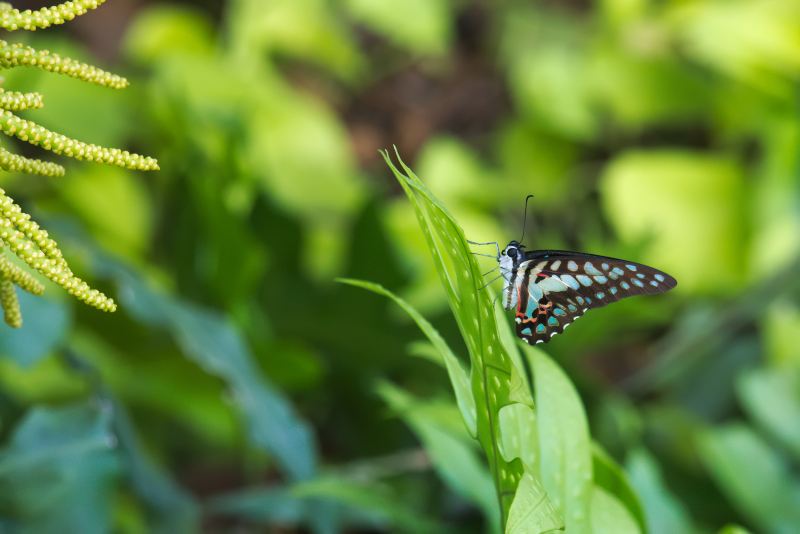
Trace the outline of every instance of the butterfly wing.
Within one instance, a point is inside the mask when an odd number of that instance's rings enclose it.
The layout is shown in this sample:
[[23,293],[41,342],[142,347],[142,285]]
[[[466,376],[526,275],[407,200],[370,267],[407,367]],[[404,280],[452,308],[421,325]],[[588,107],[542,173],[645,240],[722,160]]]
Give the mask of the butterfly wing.
[[528,343],[541,343],[562,332],[572,322],[589,309],[603,306],[629,296],[662,293],[676,286],[676,280],[664,272],[642,264],[614,258],[574,252],[548,251],[527,251],[524,261],[519,264],[517,275],[520,285],[515,317],[517,335]]

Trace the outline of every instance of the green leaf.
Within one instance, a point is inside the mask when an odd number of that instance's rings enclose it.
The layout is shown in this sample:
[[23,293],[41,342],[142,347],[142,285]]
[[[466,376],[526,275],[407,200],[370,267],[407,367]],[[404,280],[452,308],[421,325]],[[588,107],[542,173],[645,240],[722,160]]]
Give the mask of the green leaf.
[[461,363],[435,328],[411,306],[393,293],[377,284],[349,279],[339,279],[340,282],[366,289],[389,298],[399,305],[415,322],[436,349],[447,370],[448,375],[453,386],[458,406],[468,431],[474,438],[477,434],[476,421],[476,407],[469,380]]
[[0,500],[5,516],[19,520],[29,532],[46,533],[69,532],[100,533],[112,531],[109,514],[111,507],[110,500],[118,470],[118,457],[113,448],[116,442],[109,428],[111,413],[109,405],[95,406],[85,404],[59,408],[33,408],[14,430],[9,442],[0,453]]
[[540,457],[538,466],[544,488],[556,507],[563,515],[567,532],[588,532],[590,525],[590,512],[593,500],[592,491],[592,455],[588,424],[580,398],[574,387],[562,370],[544,352],[532,347],[527,347],[526,354],[533,372],[537,412],[537,425]]
[[564,527],[540,483],[530,473],[526,472],[520,482],[510,509],[505,532],[509,534],[541,534],[564,531]]
[[166,328],[172,333],[185,355],[208,372],[225,380],[230,387],[233,400],[244,418],[251,442],[274,456],[284,471],[294,480],[310,479],[316,473],[316,448],[310,426],[295,413],[288,399],[281,395],[260,372],[239,333],[226,319],[215,313],[191,305],[155,290],[128,269],[107,258],[97,257],[97,267],[116,280],[120,287],[120,299],[125,309],[143,323]]
[[593,443],[592,451],[593,467],[593,476],[595,486],[604,490],[618,499],[636,521],[642,531],[648,531],[643,505],[633,486],[633,482],[625,472],[597,443]]
[[451,36],[451,0],[407,0],[403,2],[385,2],[381,0],[347,0],[345,4],[351,15],[359,21],[398,44],[418,54],[437,55],[446,52]]
[[167,55],[181,54],[194,54],[205,56],[213,54],[214,37],[212,22],[199,10],[176,5],[155,5],[142,10],[132,22],[125,37],[124,47],[128,56],[142,63],[151,63]]
[[[646,243],[645,252],[639,260],[659,267],[677,278],[681,288],[715,290],[737,287],[745,279],[741,261],[745,251],[743,236],[745,229],[742,219],[743,181],[741,170],[732,159],[713,155],[673,150],[630,151],[613,160],[604,172],[601,185],[606,212],[621,239],[631,244]],[[703,261],[686,261],[686,258],[703,258]]]
[[627,468],[631,482],[641,498],[647,518],[647,528],[641,525],[643,531],[655,534],[688,533],[695,531],[685,508],[675,497],[664,484],[659,467],[654,458],[644,449],[636,449],[630,453],[627,462]]
[[460,495],[480,508],[489,525],[489,531],[499,532],[500,522],[498,504],[490,475],[476,455],[469,436],[463,432],[454,433],[447,418],[448,412],[435,403],[418,401],[406,392],[387,383],[383,383],[377,391],[383,398],[403,419],[413,430],[422,443],[435,469],[448,486]]
[[523,463],[518,459],[510,461],[503,458],[499,446],[499,412],[502,407],[519,401],[520,394],[527,405],[532,405],[530,393],[523,388],[515,387],[516,396],[512,396],[512,384],[525,384],[521,372],[499,338],[494,310],[487,292],[480,289],[483,284],[479,268],[459,226],[442,205],[411,170],[400,161],[404,172],[400,172],[391,161],[387,152],[382,152],[384,158],[412,202],[455,318],[470,354],[472,391],[476,402],[478,439],[486,455],[501,505],[503,524],[523,473]]
[[591,493],[591,532],[594,534],[637,534],[643,532],[639,527],[635,519],[618,499],[600,487],[594,486]]
[[737,391],[742,405],[747,413],[766,431],[777,439],[800,460],[800,377],[797,370],[754,369],[741,374],[737,382]]
[[781,533],[795,532],[800,520],[800,482],[793,477],[785,462],[764,440],[748,427],[740,424],[732,424],[708,430],[699,435],[699,449],[704,463],[724,493],[739,510],[763,531]]

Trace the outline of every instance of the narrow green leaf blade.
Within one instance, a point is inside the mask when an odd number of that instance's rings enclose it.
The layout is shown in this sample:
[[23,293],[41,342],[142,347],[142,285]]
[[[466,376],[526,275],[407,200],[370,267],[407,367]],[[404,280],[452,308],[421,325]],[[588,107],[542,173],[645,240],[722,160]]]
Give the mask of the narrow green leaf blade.
[[424,317],[405,301],[380,285],[363,281],[348,279],[339,279],[340,282],[365,289],[390,298],[397,304],[411,317],[437,350],[444,364],[453,387],[457,403],[469,433],[474,438],[477,434],[476,411],[475,399],[470,388],[470,381],[461,363],[438,332]]

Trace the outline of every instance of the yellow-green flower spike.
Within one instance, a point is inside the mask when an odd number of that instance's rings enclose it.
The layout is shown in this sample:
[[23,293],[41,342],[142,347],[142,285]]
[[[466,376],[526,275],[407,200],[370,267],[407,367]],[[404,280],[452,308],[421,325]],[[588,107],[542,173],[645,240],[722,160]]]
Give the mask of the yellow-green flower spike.
[[7,68],[18,66],[34,66],[49,71],[58,73],[100,85],[119,89],[128,86],[128,81],[124,78],[110,73],[98,68],[69,58],[65,58],[45,50],[38,51],[28,46],[20,44],[10,44],[5,41],[0,40],[0,67]]
[[0,218],[0,238],[14,254],[36,271],[63,288],[69,293],[87,304],[103,311],[113,312],[117,309],[114,301],[98,291],[89,287],[83,280],[73,274],[65,263],[59,263],[47,258],[43,252],[37,249],[31,241],[26,239],[22,233],[15,229],[9,220]]
[[28,10],[20,11],[5,2],[0,8],[0,27],[11,31],[20,29],[29,30],[43,29],[52,25],[61,24],[96,8],[106,0],[72,0],[55,6],[42,8],[35,11]]
[[25,271],[10,261],[4,254],[0,254],[0,278],[8,280],[18,286],[22,289],[34,295],[40,295],[44,293],[44,286],[29,273]]
[[21,207],[15,203],[11,198],[6,195],[4,190],[0,189],[0,225],[5,220],[15,229],[23,234],[26,239],[33,243],[44,256],[62,267],[67,268],[66,262],[56,242],[50,238],[46,230],[41,229],[37,223],[30,220],[30,215],[22,211]]
[[28,109],[37,109],[43,107],[43,101],[41,93],[24,93],[12,91],[6,91],[0,88],[0,108],[15,111],[20,111]]
[[59,164],[28,158],[11,153],[0,147],[0,169],[12,172],[21,172],[46,176],[58,177],[64,175],[65,169]]
[[14,328],[20,328],[22,325],[22,319],[20,307],[15,288],[12,282],[6,279],[0,279],[0,305],[3,309],[5,322],[10,326]]
[[0,109],[0,129],[8,135],[14,136],[33,145],[40,146],[57,154],[64,155],[80,160],[96,161],[136,170],[155,170],[159,168],[156,160],[152,158],[130,153],[119,149],[107,148],[74,140],[63,135],[54,133],[32,122],[19,118],[9,111]]

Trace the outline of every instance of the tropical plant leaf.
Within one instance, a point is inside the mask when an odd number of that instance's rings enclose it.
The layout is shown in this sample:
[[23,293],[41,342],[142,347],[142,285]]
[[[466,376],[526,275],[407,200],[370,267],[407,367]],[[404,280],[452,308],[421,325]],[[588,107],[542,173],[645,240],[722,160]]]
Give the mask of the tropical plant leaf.
[[739,510],[764,532],[786,533],[795,531],[800,522],[800,482],[792,476],[784,459],[750,428],[742,424],[729,424],[702,432],[699,437],[699,447],[702,459],[723,492]]
[[642,531],[648,531],[643,505],[626,473],[598,444],[594,443],[592,449],[593,471],[594,482],[596,486],[601,488],[618,499],[627,509],[630,514],[635,518]]
[[591,513],[591,532],[594,534],[638,534],[642,532],[633,516],[628,511],[622,503],[614,496],[598,486],[593,486],[592,490]]
[[477,435],[476,420],[476,410],[475,399],[470,388],[470,381],[461,363],[438,332],[424,317],[405,301],[381,286],[373,283],[349,279],[339,279],[340,282],[369,290],[392,299],[396,303],[411,317],[426,336],[437,351],[446,368],[453,387],[457,403],[468,431],[473,438]]
[[119,471],[119,458],[114,446],[116,442],[110,428],[111,410],[109,405],[78,404],[59,408],[33,408],[14,429],[9,443],[0,453],[0,503],[4,516],[20,521],[26,532],[40,532],[44,533],[69,532],[101,533],[111,531],[110,502],[113,486]]
[[647,450],[640,448],[632,451],[629,455],[626,462],[627,469],[630,475],[630,483],[637,490],[642,502],[647,519],[647,528],[641,527],[651,534],[669,534],[677,532],[693,532],[694,529],[686,509],[675,497],[665,485],[658,465],[655,460]]
[[[477,438],[486,455],[500,504],[501,524],[505,524],[525,469],[520,458],[504,455],[501,446],[500,412],[504,407],[519,404],[532,408],[533,400],[527,385],[518,354],[512,354],[516,349],[501,341],[495,314],[488,292],[481,289],[483,285],[480,270],[460,227],[449,213],[420,180],[398,157],[403,173],[391,161],[385,150],[382,155],[405,191],[414,208],[453,313],[470,355],[470,379],[476,406]],[[544,493],[538,493],[544,501],[527,498],[539,475],[530,472],[530,479],[522,489],[515,507],[515,517],[522,517],[548,525],[560,525],[561,521]],[[505,436],[507,443],[514,443],[514,436]],[[531,511],[525,507],[536,505]]]
[[588,424],[578,393],[562,370],[538,348],[526,347],[526,355],[533,371],[537,411],[538,443],[539,450],[538,469],[544,487],[556,508],[562,512],[567,532],[589,532],[591,507],[593,499],[592,455]]

